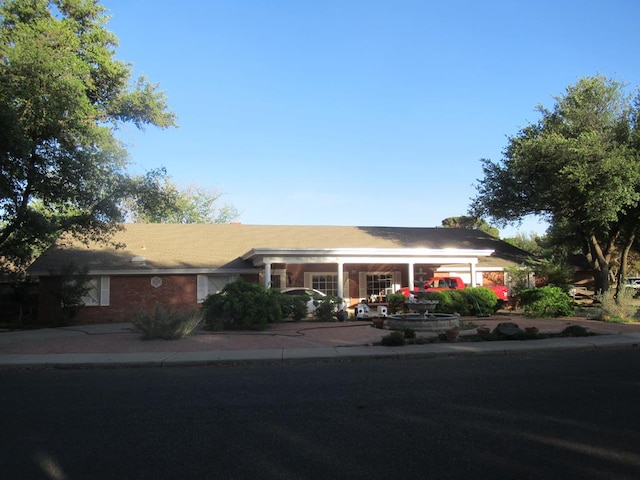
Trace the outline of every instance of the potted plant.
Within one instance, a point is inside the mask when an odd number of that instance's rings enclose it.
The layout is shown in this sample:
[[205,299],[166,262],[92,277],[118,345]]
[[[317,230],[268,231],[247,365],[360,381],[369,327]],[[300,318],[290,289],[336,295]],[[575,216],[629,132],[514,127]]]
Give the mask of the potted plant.
[[485,336],[490,334],[490,328],[485,326],[481,326],[476,328],[478,335]]
[[534,327],[525,327],[525,331],[527,335],[532,337],[537,335],[539,333],[539,329],[537,327],[533,326]]
[[452,327],[454,328],[447,329],[445,333],[448,341],[457,341],[459,334],[459,329],[456,327]]

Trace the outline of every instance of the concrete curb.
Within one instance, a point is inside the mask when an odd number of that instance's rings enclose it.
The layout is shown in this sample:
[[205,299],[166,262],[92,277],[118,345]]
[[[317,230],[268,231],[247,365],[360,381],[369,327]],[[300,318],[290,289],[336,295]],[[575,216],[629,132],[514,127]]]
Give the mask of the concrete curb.
[[376,359],[430,358],[444,356],[503,355],[544,353],[543,352],[588,350],[609,348],[640,347],[640,334],[618,334],[616,335],[601,335],[589,337],[555,338],[530,341],[503,341],[468,343],[411,345],[400,347],[368,346],[305,348],[221,351],[181,352],[102,353],[20,354],[0,355],[0,368],[7,369],[63,368],[100,368],[189,366],[219,364],[252,363],[289,363],[294,362],[358,360],[367,358]]

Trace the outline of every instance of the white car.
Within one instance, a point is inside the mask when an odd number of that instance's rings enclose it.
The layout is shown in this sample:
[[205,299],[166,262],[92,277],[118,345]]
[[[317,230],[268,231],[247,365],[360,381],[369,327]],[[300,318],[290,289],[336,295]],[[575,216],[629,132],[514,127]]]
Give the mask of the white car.
[[625,279],[624,287],[627,288],[631,288],[640,291],[640,277],[629,277]]
[[306,295],[310,298],[307,304],[307,314],[313,314],[317,308],[316,304],[319,299],[326,296],[326,294],[318,290],[310,288],[298,287],[290,287],[279,290],[282,294],[298,296],[301,295]]

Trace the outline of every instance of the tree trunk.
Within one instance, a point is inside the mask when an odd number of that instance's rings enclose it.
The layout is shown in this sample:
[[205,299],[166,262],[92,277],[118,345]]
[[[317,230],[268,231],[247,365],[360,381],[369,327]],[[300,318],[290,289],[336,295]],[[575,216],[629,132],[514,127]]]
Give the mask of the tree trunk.
[[617,282],[615,296],[617,304],[618,302],[619,295],[621,292],[622,288],[624,288],[624,281],[627,276],[627,269],[628,259],[629,253],[635,241],[635,233],[631,234],[623,248],[620,257],[620,262],[619,271],[617,277]]
[[595,281],[594,289],[596,294],[601,294],[607,291],[610,287],[609,268],[609,263],[608,258],[610,254],[605,255],[595,235],[591,235],[589,238],[589,245],[593,256],[594,270],[594,283]]

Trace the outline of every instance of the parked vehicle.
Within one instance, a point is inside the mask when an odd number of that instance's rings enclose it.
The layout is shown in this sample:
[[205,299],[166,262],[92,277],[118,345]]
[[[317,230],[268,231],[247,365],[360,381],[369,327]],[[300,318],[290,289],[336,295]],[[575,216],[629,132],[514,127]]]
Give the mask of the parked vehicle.
[[625,279],[624,287],[627,288],[632,288],[638,290],[640,290],[640,277],[629,277]]
[[[425,291],[438,291],[455,289],[453,290],[468,288],[460,277],[436,277],[428,280],[425,284]],[[508,301],[508,287],[504,286],[489,286],[485,288],[491,289],[496,295],[499,300]],[[405,297],[410,298],[412,294],[410,293],[418,289],[416,288],[403,287],[396,293],[402,293]]]
[[317,304],[319,300],[326,296],[325,293],[315,289],[310,288],[298,287],[290,287],[279,290],[285,295],[300,296],[304,295],[310,298],[307,303],[307,314],[313,314],[317,308]]

